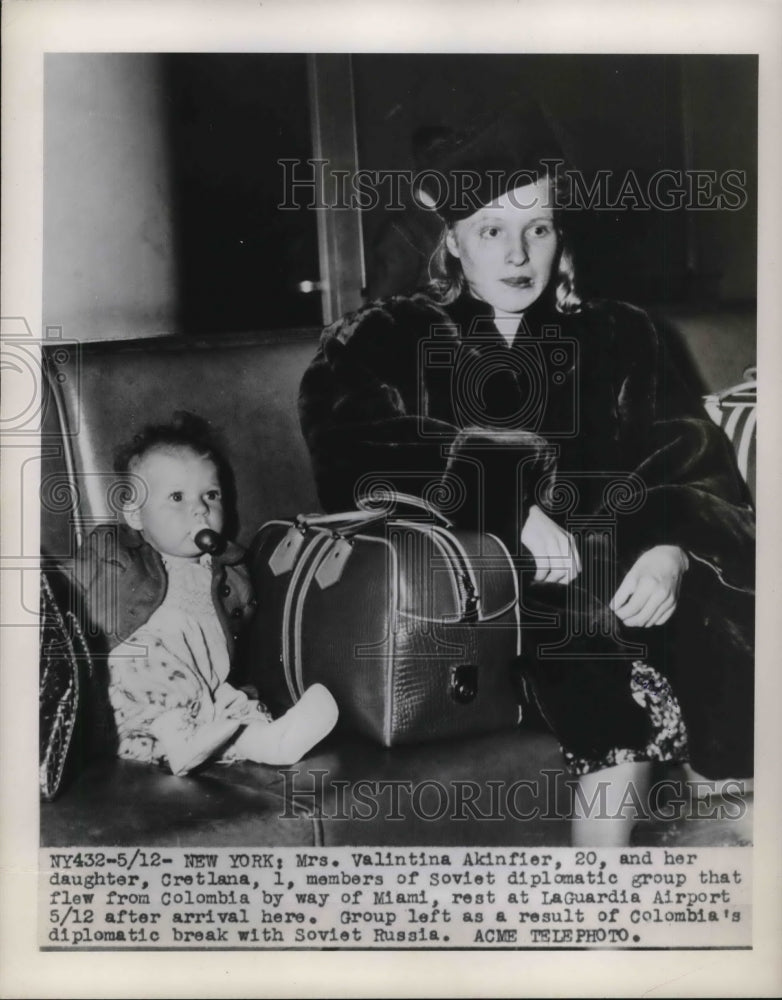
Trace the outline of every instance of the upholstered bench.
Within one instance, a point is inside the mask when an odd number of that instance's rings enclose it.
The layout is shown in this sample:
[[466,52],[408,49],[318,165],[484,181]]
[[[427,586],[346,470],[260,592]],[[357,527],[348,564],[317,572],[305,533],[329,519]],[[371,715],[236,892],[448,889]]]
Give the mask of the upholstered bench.
[[[41,805],[41,845],[138,844],[151,845],[422,844],[567,844],[567,796],[561,755],[554,737],[533,725],[472,739],[385,750],[357,737],[334,735],[294,768],[280,769],[250,764],[216,765],[185,778],[101,754],[92,731],[95,701],[89,664],[82,663],[82,714],[70,747],[68,766],[57,798]],[[112,448],[136,426],[168,418],[174,409],[194,410],[223,430],[238,489],[238,540],[246,545],[259,525],[270,518],[318,509],[308,458],[298,425],[296,402],[299,380],[317,345],[313,332],[294,331],[272,336],[242,336],[200,342],[168,339],[82,344],[55,341],[45,349],[46,392],[44,410],[42,474],[42,570],[55,582],[55,600],[66,601],[68,570],[78,546],[94,524],[118,520],[111,470]],[[739,442],[739,455],[753,465],[754,414],[747,385],[737,394],[717,394],[754,361],[754,316],[745,311],[721,317],[696,315],[674,319],[703,392],[711,390],[710,413],[721,422],[734,405],[745,408],[746,418],[723,421],[728,433],[749,425],[747,443]],[[710,382],[696,359],[702,342],[723,344],[723,369],[715,370],[715,350],[708,351]],[[50,667],[56,667],[57,646],[49,647]]]

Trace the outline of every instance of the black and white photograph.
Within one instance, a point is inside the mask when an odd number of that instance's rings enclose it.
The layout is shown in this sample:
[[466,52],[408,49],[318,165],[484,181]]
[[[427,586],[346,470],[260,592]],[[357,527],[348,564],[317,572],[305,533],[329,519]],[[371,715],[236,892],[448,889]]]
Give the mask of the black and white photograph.
[[[665,5],[670,32],[597,41],[535,4],[500,4],[495,15],[473,9],[474,43],[460,13],[447,31],[448,5],[431,2],[400,16],[412,35],[384,46],[382,25],[337,6],[322,39],[290,25],[313,6],[230,4],[237,17],[186,25],[204,4],[158,5],[138,5],[131,21],[89,2],[72,6],[97,18],[97,34],[41,35],[35,107],[4,106],[4,142],[31,109],[40,169],[29,197],[41,226],[22,239],[26,281],[3,280],[3,569],[5,634],[21,640],[29,716],[3,702],[25,749],[25,797],[35,798],[31,818],[10,837],[36,865],[29,936],[40,962],[123,960],[135,976],[133,950],[171,967],[152,995],[206,995],[207,981],[174,970],[179,950],[238,970],[254,951],[299,971],[302,995],[347,995],[347,979],[310,980],[300,968],[334,950],[347,961],[412,962],[404,982],[382,993],[403,996],[420,961],[449,970],[418,988],[462,995],[519,995],[517,961],[535,962],[537,995],[568,995],[560,977],[584,963],[591,995],[612,995],[602,978],[624,955],[626,995],[718,987],[728,995],[773,995],[780,978],[767,949],[779,920],[762,887],[779,869],[771,809],[778,800],[779,736],[765,718],[779,694],[764,579],[779,537],[764,519],[779,421],[762,401],[776,279],[766,263],[778,256],[778,194],[767,196],[769,162],[777,163],[779,64],[755,38],[769,9],[750,3],[753,30],[720,45],[677,37],[676,7]],[[494,988],[469,963],[489,949],[500,980]],[[681,967],[682,984],[659,972],[659,950]],[[4,232],[21,214],[4,182]],[[709,5],[680,5],[691,29]],[[3,10],[6,45],[10,35],[19,1]],[[4,809],[21,783],[4,772]],[[538,17],[550,34],[524,44]],[[613,8],[587,4],[608,25]],[[120,23],[146,30],[123,39]]]

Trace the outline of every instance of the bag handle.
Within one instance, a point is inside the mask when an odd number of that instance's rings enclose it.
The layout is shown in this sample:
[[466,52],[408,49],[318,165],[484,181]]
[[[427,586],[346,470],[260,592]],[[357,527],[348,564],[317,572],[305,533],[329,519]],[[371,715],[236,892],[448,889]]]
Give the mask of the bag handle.
[[[451,528],[453,524],[438,508],[428,501],[416,496],[392,490],[378,489],[358,499],[357,504],[364,512],[373,510],[372,505],[380,503],[384,505],[381,509],[383,516],[396,512],[396,508],[400,506],[412,507],[424,511],[446,528]],[[373,509],[377,511],[376,505]]]
[[352,511],[340,512],[328,514],[301,514],[296,516],[294,520],[295,526],[303,531],[310,527],[325,526],[331,524],[337,524],[344,521],[349,522],[359,521],[363,523],[379,516],[377,511],[356,510]]
[[[424,511],[446,528],[451,528],[453,524],[436,506],[419,497],[389,489],[377,489],[357,499],[358,510],[338,512],[327,514],[299,514],[294,521],[295,527],[303,532],[312,527],[324,527],[335,524],[334,533],[342,536],[352,534],[369,524],[395,513],[398,506],[405,506]],[[342,523],[346,523],[346,527],[341,529],[337,526]]]

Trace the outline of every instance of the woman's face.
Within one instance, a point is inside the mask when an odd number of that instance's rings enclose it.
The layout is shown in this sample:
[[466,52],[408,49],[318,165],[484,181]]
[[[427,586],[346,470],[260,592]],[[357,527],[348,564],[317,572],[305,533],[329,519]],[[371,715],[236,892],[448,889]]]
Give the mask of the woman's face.
[[548,285],[558,250],[558,236],[554,225],[553,210],[550,204],[548,178],[543,178],[537,182],[514,189],[467,218],[456,223],[446,236],[446,245],[449,252],[460,260],[464,276],[472,294],[500,311],[512,313],[521,312],[534,303]]

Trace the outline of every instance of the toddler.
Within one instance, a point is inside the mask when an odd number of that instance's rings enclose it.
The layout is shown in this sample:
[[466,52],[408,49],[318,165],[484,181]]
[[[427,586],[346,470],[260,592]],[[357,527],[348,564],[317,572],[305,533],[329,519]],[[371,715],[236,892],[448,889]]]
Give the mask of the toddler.
[[[220,538],[224,523],[223,489],[231,474],[204,421],[190,414],[177,414],[170,425],[148,426],[117,454],[115,469],[124,479],[123,524],[97,527],[79,554],[77,574],[86,596],[88,613],[108,640],[109,699],[114,711],[121,757],[167,764],[175,775],[185,774],[212,757],[223,761],[241,759],[280,765],[293,764],[332,730],[338,714],[334,699],[323,685],[313,684],[287,713],[275,721],[260,702],[228,683],[232,652],[243,621],[251,615],[254,603],[241,548]],[[201,550],[218,548],[214,555]]]

